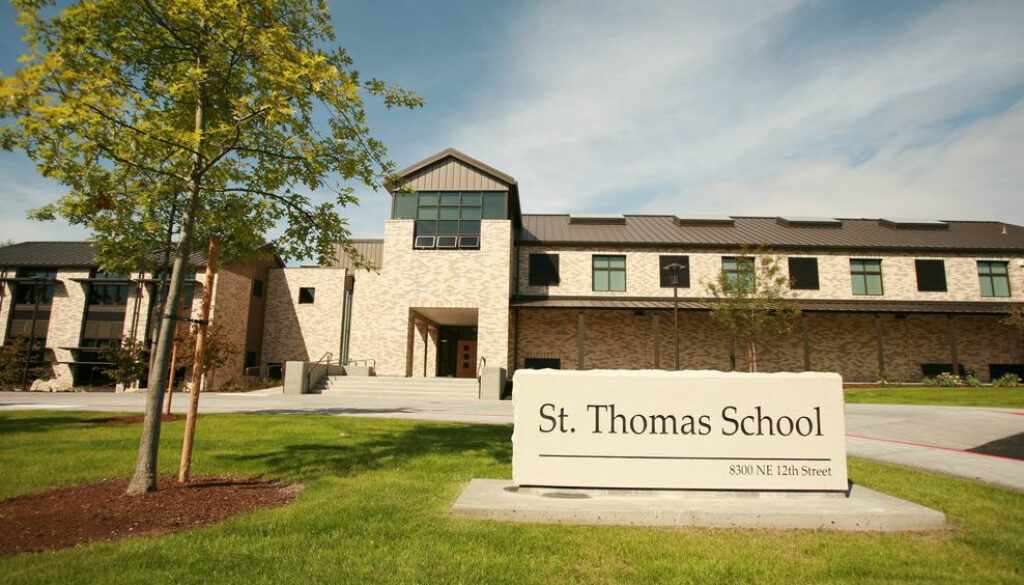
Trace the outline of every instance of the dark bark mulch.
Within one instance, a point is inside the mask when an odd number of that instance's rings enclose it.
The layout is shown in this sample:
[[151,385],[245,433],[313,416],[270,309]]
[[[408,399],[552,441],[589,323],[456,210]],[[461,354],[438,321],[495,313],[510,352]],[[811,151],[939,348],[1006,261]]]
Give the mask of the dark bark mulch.
[[[124,416],[92,419],[85,421],[90,424],[127,424],[142,423],[144,420],[144,415],[130,415]],[[186,419],[186,415],[178,414],[162,414],[161,417],[162,422],[172,422]]]
[[124,495],[129,479],[121,478],[90,484],[57,488],[46,492],[15,497],[0,503],[0,555],[68,547],[99,540],[112,540],[135,536],[152,536],[184,530],[192,527],[220,523],[231,517],[259,509],[285,506],[294,500],[302,486],[255,479],[210,477],[193,479],[189,484],[181,485],[171,476],[161,476],[158,483],[158,491],[136,496]]

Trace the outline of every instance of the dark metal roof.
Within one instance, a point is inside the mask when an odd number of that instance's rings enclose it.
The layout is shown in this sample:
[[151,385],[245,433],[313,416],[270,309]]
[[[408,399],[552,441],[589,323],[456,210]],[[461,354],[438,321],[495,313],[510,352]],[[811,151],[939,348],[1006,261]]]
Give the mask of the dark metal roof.
[[[26,267],[93,268],[97,266],[95,259],[97,250],[90,242],[26,242],[0,247],[0,267],[11,268]],[[190,255],[189,262],[192,267],[205,267],[206,262],[201,253],[195,252]],[[154,263],[161,262],[163,258],[163,253],[152,253]]]
[[94,267],[95,248],[88,242],[26,242],[0,247],[0,266],[7,267],[34,267],[38,266],[71,267]]
[[943,251],[1024,252],[1024,227],[998,222],[964,221],[947,221],[947,229],[902,227],[875,219],[841,219],[841,225],[796,225],[770,217],[734,217],[734,225],[691,224],[671,215],[626,215],[625,225],[572,224],[569,215],[550,215],[524,214],[522,228],[517,231],[517,244],[533,244],[583,246],[653,246],[730,247],[766,245],[771,248],[900,250]]
[[[803,311],[812,312],[899,313],[968,314],[1006,314],[1018,303],[1006,302],[912,301],[840,300],[797,299],[797,304]],[[616,298],[519,296],[511,298],[510,307],[528,309],[614,309],[647,310],[670,310],[674,308],[673,298],[653,297],[620,297]],[[714,300],[706,298],[681,298],[678,302],[679,310],[708,310]]]
[[399,177],[406,177],[433,164],[448,158],[453,158],[461,161],[483,172],[492,176],[500,181],[512,186],[517,184],[516,180],[512,177],[494,168],[453,148],[449,147],[433,155],[400,170],[395,173]]

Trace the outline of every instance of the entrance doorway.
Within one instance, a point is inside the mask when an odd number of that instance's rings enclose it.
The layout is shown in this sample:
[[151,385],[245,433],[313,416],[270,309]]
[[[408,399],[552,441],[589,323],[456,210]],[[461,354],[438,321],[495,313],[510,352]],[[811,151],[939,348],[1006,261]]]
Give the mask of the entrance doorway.
[[477,361],[477,328],[469,326],[441,326],[439,333],[439,346],[437,366],[437,377],[448,377],[471,378],[476,377]]

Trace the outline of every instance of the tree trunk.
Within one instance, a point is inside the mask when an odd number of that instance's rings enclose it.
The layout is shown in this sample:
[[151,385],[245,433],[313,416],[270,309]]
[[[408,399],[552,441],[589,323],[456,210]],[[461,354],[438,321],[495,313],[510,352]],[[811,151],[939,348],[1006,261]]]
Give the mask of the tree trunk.
[[219,244],[219,238],[214,236],[210,243],[202,302],[200,321],[196,337],[192,375],[192,381],[181,455],[178,478],[179,484],[188,482],[193,447],[199,398],[204,371],[203,364],[205,347],[205,341],[208,325],[214,282]]
[[[200,154],[203,142],[201,138],[192,159],[189,176],[188,195],[180,224],[179,239],[175,254],[169,292],[166,296],[162,310],[161,325],[155,350],[155,356],[149,373],[147,398],[135,472],[126,490],[127,495],[136,495],[157,490],[157,465],[161,424],[161,411],[164,388],[166,384],[171,350],[176,329],[176,316],[171,308],[183,288],[183,279],[191,251],[195,215],[198,210],[201,194],[203,160]],[[204,97],[201,90],[197,93],[195,116],[195,133],[201,137],[204,128]],[[197,66],[202,67],[201,56],[197,61]]]

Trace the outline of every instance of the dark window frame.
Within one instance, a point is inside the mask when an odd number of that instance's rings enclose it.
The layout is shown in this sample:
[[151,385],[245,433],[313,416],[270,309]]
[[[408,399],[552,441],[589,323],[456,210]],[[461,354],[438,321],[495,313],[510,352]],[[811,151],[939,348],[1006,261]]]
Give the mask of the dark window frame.
[[820,275],[817,257],[788,257],[787,262],[791,290],[820,290]]
[[[977,260],[977,266],[981,296],[987,298],[1008,298],[1012,296],[1009,279],[1009,266],[1007,261],[984,260]],[[997,281],[1003,285],[1006,294],[997,294],[996,285]],[[993,272],[993,268],[1000,268],[1002,272]],[[986,281],[988,284],[988,292],[986,292]]]
[[948,292],[948,286],[945,269],[945,263],[943,259],[915,259],[915,272],[918,292]]
[[[721,256],[721,269],[726,280],[738,280],[745,272],[751,277],[746,287],[747,293],[752,293],[755,289],[755,279],[756,259],[752,256]],[[746,268],[741,266],[746,264]],[[728,266],[731,262],[732,266]]]
[[[626,277],[627,261],[626,255],[616,254],[592,254],[592,292],[625,292],[628,286]],[[604,289],[597,288],[599,272],[606,273],[608,281],[608,288]],[[622,272],[622,288],[612,288],[612,274]],[[622,267],[611,266],[611,261],[622,259]],[[608,262],[608,266],[599,267],[597,264],[599,260]]]
[[[659,279],[661,288],[673,288],[677,286],[680,288],[690,288],[690,263],[688,255],[659,255]],[[678,271],[679,281],[678,286],[672,282],[673,272],[665,267],[670,264],[682,264],[683,268]]]
[[528,261],[528,270],[529,286],[558,286],[560,283],[560,275],[559,254],[555,253],[530,253]]
[[315,304],[315,287],[300,287],[298,291],[298,304]]
[[[851,291],[854,296],[880,296],[884,295],[884,282],[882,270],[882,260],[875,258],[850,258]],[[874,281],[877,276],[878,289],[877,293],[872,292],[868,282]],[[858,282],[861,282],[863,286],[863,292],[858,292]],[[869,267],[869,263],[875,263]]]

